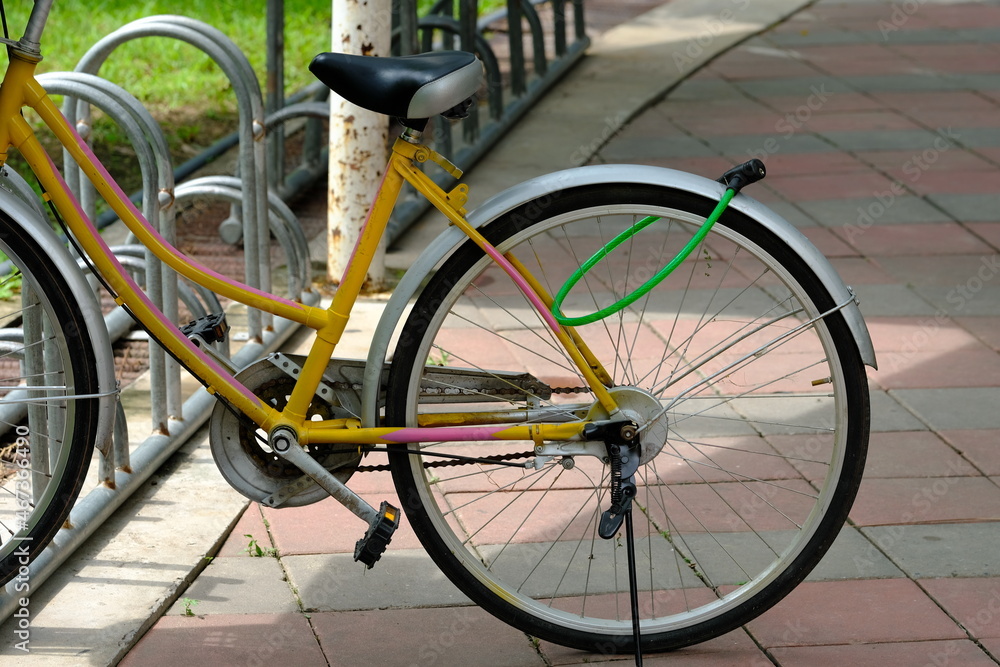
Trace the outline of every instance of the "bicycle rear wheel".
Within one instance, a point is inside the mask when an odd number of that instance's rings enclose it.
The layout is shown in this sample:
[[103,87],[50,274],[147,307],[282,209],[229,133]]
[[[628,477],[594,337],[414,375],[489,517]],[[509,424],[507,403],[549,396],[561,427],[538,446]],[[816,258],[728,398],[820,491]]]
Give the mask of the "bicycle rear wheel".
[[[810,267],[773,234],[739,212],[730,209],[689,259],[656,288],[621,312],[576,329],[612,379],[611,389],[626,416],[640,423],[643,450],[634,508],[643,650],[664,650],[703,641],[746,623],[785,596],[820,560],[844,523],[860,482],[867,445],[869,413],[866,373],[843,317]],[[424,443],[425,456],[404,453],[399,445],[391,455],[395,485],[413,528],[435,562],[470,598],[501,619],[540,638],[581,649],[605,652],[633,652],[623,534],[606,541],[596,535],[601,512],[608,508],[608,466],[595,454],[536,457],[533,442]],[[414,426],[441,411],[492,413],[492,423],[563,422],[606,417],[558,342],[505,274],[469,241],[447,260],[430,280],[405,323],[390,373],[386,416],[388,424]],[[585,276],[563,304],[566,316],[584,315],[623,298],[669,261],[701,225],[715,203],[661,187],[610,184],[561,191],[505,214],[483,229],[500,251],[517,258],[553,295],[577,267],[622,230],[651,214],[662,219],[636,234]],[[496,464],[448,465],[428,454],[433,451],[502,458],[528,466],[518,469]],[[480,373],[483,389],[446,385],[449,368]],[[498,371],[533,374],[526,383]]]
[[98,426],[98,398],[74,398],[98,394],[95,356],[84,318],[72,291],[33,238],[0,211],[0,250],[10,262],[10,271],[0,279],[0,475],[0,585],[9,581],[49,543],[66,519],[80,491],[91,459]]

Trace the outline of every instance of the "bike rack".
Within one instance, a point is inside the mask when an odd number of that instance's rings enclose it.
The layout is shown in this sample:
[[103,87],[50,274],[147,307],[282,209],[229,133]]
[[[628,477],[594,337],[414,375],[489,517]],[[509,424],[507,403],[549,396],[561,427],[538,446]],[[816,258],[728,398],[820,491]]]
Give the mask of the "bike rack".
[[[250,177],[241,181],[227,176],[215,184],[222,196],[238,202],[251,214],[244,217],[247,243],[247,278],[270,286],[270,254],[260,252],[262,238],[267,244],[271,226],[288,257],[291,296],[311,305],[319,302],[319,295],[309,289],[310,269],[307,245],[296,216],[277,197],[269,197],[264,182],[263,124],[260,120],[260,90],[244,56],[216,30],[185,18],[168,25],[172,17],[153,17],[129,25],[97,43],[74,72],[39,76],[50,93],[67,95],[67,118],[86,132],[90,104],[99,107],[124,129],[136,152],[143,178],[143,211],[148,220],[158,221],[160,234],[174,242],[175,191],[170,160],[160,129],[142,105],[120,88],[83,70],[96,70],[118,44],[140,36],[172,36],[200,47],[221,64],[231,79],[242,76],[243,84],[232,81],[241,106],[241,167]],[[181,402],[179,367],[169,358],[175,369],[165,368],[158,372],[165,382],[151,381],[151,390],[164,390],[168,400],[159,400],[163,393],[150,395],[154,416],[152,434],[130,452],[126,417],[120,402],[113,427],[110,449],[100,455],[99,484],[80,498],[65,525],[45,551],[28,567],[34,585],[39,585],[62,563],[207,420],[215,406],[215,398],[201,389]],[[150,297],[176,320],[178,296],[196,316],[206,311],[202,301],[212,310],[220,308],[215,294],[180,283],[172,272],[163,281],[159,261],[146,261],[147,251],[142,246],[126,245],[113,248],[127,270],[144,274]],[[259,316],[250,325],[249,341],[231,358],[236,367],[243,367],[280,346],[297,328],[297,324],[277,317],[264,328],[260,311],[248,310]],[[89,215],[93,216],[94,196],[88,181],[85,187],[75,166],[66,168],[67,180],[83,200]],[[29,186],[17,175],[8,174],[9,184],[44,219],[46,214]],[[106,317],[106,325],[117,338],[130,329],[133,321],[120,307]],[[8,617],[17,607],[18,596],[11,582],[0,596],[0,619]],[[0,403],[0,419],[13,422],[23,418],[6,414],[19,406]],[[184,198],[206,184],[195,182],[175,188]],[[0,331],[0,347],[17,338],[20,332]],[[262,223],[266,210],[271,224]],[[151,359],[158,346],[150,347]],[[97,354],[112,354],[110,348]]]
[[[164,15],[144,18],[125,25],[102,39],[87,52],[77,65],[77,70],[95,73],[115,48],[128,41],[142,37],[167,37],[186,42],[207,54],[226,74],[236,95],[239,114],[239,162],[242,174],[246,175],[243,193],[244,250],[246,257],[246,284],[264,291],[270,291],[270,264],[265,252],[269,241],[267,225],[260,222],[267,207],[266,160],[264,133],[263,102],[255,74],[245,56],[225,34],[205,23],[181,16]],[[252,340],[261,340],[264,328],[270,326],[270,316],[251,309],[248,313],[248,333]]]
[[[288,293],[294,296],[301,294],[308,286],[311,280],[311,263],[309,257],[308,243],[295,215],[276,193],[268,193],[269,228],[284,249],[288,265],[289,283]],[[209,176],[188,181],[177,186],[175,194],[177,203],[198,197],[215,197],[236,204],[240,203],[243,197],[241,180],[231,176]]]
[[[173,236],[172,196],[173,176],[165,139],[154,119],[136,99],[116,85],[90,74],[68,72],[40,75],[39,80],[51,94],[67,95],[64,112],[69,122],[75,122],[84,139],[89,138],[90,124],[85,120],[77,120],[77,111],[84,103],[89,111],[90,104],[99,108],[124,129],[138,159],[143,185],[142,213],[148,220],[157,224],[158,231],[168,238]],[[179,377],[179,369],[173,359],[168,366],[163,350],[150,349],[153,430],[165,431],[168,414],[175,414],[180,405],[179,382],[172,382],[173,375]],[[154,304],[173,321],[177,322],[176,280],[166,280],[161,266],[152,254],[146,252],[146,290]],[[67,180],[76,195],[86,202],[85,209],[92,220],[95,198],[89,183],[84,188],[82,175],[71,158],[64,152],[64,169],[71,180]],[[126,318],[131,322],[127,315],[114,315],[115,319]]]

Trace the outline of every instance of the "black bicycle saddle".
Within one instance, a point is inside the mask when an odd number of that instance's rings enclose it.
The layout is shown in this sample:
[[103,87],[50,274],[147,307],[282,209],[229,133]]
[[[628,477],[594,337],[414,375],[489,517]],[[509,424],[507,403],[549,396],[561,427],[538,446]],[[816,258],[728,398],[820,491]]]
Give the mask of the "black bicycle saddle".
[[328,52],[316,56],[308,67],[320,81],[347,100],[363,108],[390,116],[409,119],[425,119],[452,109],[474,95],[482,83],[483,67],[474,54],[460,51],[445,51],[398,57],[381,57],[359,56]]

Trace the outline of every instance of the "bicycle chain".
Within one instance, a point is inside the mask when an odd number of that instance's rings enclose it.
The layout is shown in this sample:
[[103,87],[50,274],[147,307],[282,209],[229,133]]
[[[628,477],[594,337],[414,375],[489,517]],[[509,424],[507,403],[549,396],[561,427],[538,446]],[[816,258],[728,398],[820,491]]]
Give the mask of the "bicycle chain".
[[[527,458],[534,455],[533,451],[478,457],[486,460],[501,461],[514,460],[520,458]],[[471,465],[471,462],[442,460],[423,463],[425,468],[448,467]],[[589,387],[558,387],[551,388],[552,394],[564,394],[587,393],[591,391]],[[354,472],[370,472],[387,471],[391,469],[387,463],[382,465],[358,466]],[[334,389],[358,391],[362,390],[362,385],[355,383],[351,384],[344,382],[335,382],[331,384]],[[476,393],[488,395],[503,395],[509,393],[524,393],[516,388],[508,390],[483,390]],[[436,393],[431,390],[425,393]]]
[[[456,460],[440,460],[427,462],[423,464],[424,468],[451,467],[455,466],[470,465],[474,463],[481,463],[482,461],[471,462]],[[534,455],[534,451],[527,451],[525,452],[514,453],[503,455],[496,455],[479,457],[480,459],[494,461],[501,461],[512,460],[520,458],[527,458]],[[390,465],[384,463],[383,465],[365,466],[358,466],[355,472],[365,472],[388,471],[391,469]]]

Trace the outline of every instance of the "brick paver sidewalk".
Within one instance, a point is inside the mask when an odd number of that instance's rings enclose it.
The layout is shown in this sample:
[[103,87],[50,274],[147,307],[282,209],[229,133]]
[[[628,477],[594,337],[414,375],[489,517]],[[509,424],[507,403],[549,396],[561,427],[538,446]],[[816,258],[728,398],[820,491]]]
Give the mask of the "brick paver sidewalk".
[[[600,153],[597,161],[643,163],[683,169],[714,178],[733,163],[755,155],[766,161],[770,176],[747,192],[773,207],[812,239],[858,293],[879,354],[880,371],[871,373],[873,432],[868,469],[844,539],[852,546],[832,553],[831,576],[805,582],[773,610],[727,636],[667,656],[648,656],[646,664],[911,665],[988,665],[1000,656],[1000,205],[1000,3],[946,3],[914,2],[821,2],[720,57],[626,126]],[[405,528],[392,543],[392,553],[365,577],[345,568],[357,534],[341,535],[330,529],[347,513],[331,501],[276,513],[251,507],[218,557],[188,592],[197,618],[186,618],[181,603],[157,623],[126,659],[125,665],[272,663],[292,665],[543,665],[596,664],[608,658],[537,643],[474,608],[438,573]],[[359,493],[378,499],[394,494],[388,476],[378,472],[359,479]],[[245,534],[277,548],[280,558],[247,558]],[[392,602],[407,609],[380,610],[392,585]]]

